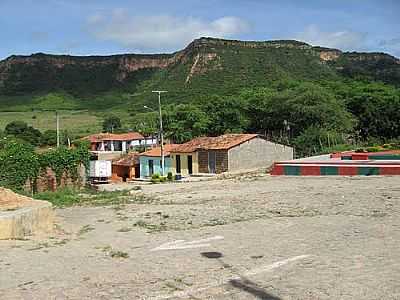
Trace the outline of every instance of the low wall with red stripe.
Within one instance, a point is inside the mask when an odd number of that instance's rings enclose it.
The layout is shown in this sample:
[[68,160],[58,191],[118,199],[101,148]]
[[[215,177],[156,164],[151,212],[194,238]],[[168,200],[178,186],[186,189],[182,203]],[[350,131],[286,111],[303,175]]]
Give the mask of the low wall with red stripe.
[[278,175],[300,176],[325,176],[329,175],[344,176],[351,176],[362,175],[366,176],[375,175],[400,175],[400,164],[395,164],[387,162],[383,163],[368,163],[364,162],[348,163],[333,162],[326,161],[328,162],[291,162],[275,163],[270,175],[280,176]]

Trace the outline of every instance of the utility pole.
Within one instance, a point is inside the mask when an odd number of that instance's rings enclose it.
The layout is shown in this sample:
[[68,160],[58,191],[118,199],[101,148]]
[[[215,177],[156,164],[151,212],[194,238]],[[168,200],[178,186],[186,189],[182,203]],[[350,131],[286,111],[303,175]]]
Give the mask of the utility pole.
[[56,113],[56,123],[57,139],[57,149],[60,145],[60,135],[59,128],[60,130],[59,125],[59,114],[57,110]]
[[161,100],[161,94],[163,93],[167,93],[167,91],[152,91],[153,93],[157,93],[158,95],[159,112],[160,128],[160,137],[161,141],[160,145],[161,149],[161,159],[162,157],[161,164],[162,162],[161,171],[163,177],[164,175],[165,161],[164,154],[164,150],[163,127],[162,117]]

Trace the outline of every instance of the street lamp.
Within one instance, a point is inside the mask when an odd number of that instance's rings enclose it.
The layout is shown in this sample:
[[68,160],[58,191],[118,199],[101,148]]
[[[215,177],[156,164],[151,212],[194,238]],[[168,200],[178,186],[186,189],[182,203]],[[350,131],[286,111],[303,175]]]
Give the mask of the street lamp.
[[161,94],[163,93],[167,93],[167,91],[162,91],[158,90],[160,91],[152,91],[152,93],[157,93],[158,95],[159,112],[160,126],[160,135],[161,141],[160,145],[161,149],[161,157],[162,159],[161,164],[162,162],[161,171],[163,177],[164,175],[165,160],[164,155],[164,147],[163,142],[164,144],[163,135],[163,124],[162,119],[161,100]]

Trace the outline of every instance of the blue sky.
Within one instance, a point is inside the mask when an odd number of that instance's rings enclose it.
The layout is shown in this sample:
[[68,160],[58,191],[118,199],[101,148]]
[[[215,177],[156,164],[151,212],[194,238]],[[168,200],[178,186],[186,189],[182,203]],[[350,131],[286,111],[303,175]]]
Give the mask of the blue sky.
[[248,40],[297,39],[316,45],[337,48],[347,51],[374,51],[385,52],[400,57],[400,0],[336,0],[332,1],[314,0],[281,0],[277,1],[261,0],[154,0],[149,1],[123,0],[0,0],[0,60],[14,54],[28,54],[40,52],[56,54],[89,55],[105,55],[119,53],[148,53],[171,52],[182,49],[193,39],[202,36],[208,36]]

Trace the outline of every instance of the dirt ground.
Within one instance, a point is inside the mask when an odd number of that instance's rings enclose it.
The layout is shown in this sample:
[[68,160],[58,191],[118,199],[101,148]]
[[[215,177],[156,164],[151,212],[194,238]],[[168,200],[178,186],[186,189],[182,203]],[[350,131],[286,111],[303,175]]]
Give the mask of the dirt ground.
[[57,210],[57,232],[49,238],[32,237],[26,240],[0,241],[0,299],[259,299],[400,299],[400,177],[266,177],[240,177],[236,179],[143,186],[142,191],[146,196],[140,203],[103,207],[76,207]]
[[0,187],[0,215],[2,211],[6,211],[15,210],[19,208],[28,206],[32,205],[32,199],[21,195],[16,194],[10,190]]

